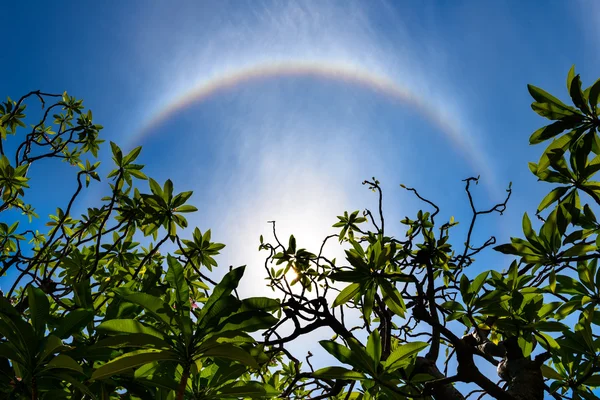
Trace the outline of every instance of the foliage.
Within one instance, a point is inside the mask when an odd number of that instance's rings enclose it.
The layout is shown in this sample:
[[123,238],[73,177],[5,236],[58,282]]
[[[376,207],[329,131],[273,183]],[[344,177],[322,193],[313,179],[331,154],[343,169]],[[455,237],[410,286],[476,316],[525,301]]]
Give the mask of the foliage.
[[[474,256],[497,244],[494,237],[475,245],[474,228],[484,215],[504,212],[512,192],[501,202],[483,211],[476,207],[471,191],[478,178],[465,179],[465,188],[472,217],[460,246],[455,246],[454,220],[439,222],[440,208],[414,189],[402,186],[428,208],[402,220],[405,236],[401,240],[386,232],[381,184],[374,178],[363,183],[377,194],[378,212],[345,212],[333,226],[340,232],[326,237],[315,253],[298,246],[293,235],[282,244],[272,221],[273,241],[260,240],[259,250],[266,251],[267,284],[276,292],[274,297],[241,298],[236,292],[246,267],[230,268],[218,282],[209,277],[217,266],[215,258],[225,245],[212,241],[210,230],[193,229],[190,240],[180,236],[188,224],[184,215],[197,209],[188,203],[192,192],[176,193],[170,179],[161,184],[143,174],[143,166],[136,163],[141,147],[124,154],[116,144],[110,143],[115,168],[107,175],[111,194],[78,218],[73,214],[74,205],[92,179],[100,181],[98,156],[100,127],[78,99],[34,91],[15,101],[9,99],[0,106],[0,185],[4,218],[0,225],[2,274],[11,287],[0,298],[0,397],[11,399],[234,399],[238,398],[385,399],[462,399],[484,393],[496,399],[597,398],[591,390],[600,385],[600,344],[596,326],[600,324],[599,225],[594,210],[600,203],[600,182],[592,180],[600,168],[600,139],[597,133],[600,80],[586,90],[572,68],[566,82],[574,107],[531,85],[534,112],[553,121],[530,136],[531,144],[549,142],[538,163],[530,163],[529,168],[541,180],[555,185],[539,204],[535,220],[523,215],[523,237],[494,248],[515,259],[504,271],[475,271]],[[50,216],[47,233],[20,227],[39,217],[25,199],[32,166],[60,158],[76,168],[76,189],[65,208]],[[313,368],[310,352],[302,363],[291,347],[299,338],[326,327],[334,337],[319,344],[334,363]],[[25,136],[25,104],[37,97],[44,107],[39,121]],[[341,262],[324,255],[324,245],[334,238],[345,252]],[[484,373],[484,363],[497,369],[499,380]],[[176,250],[163,251],[168,244]]]

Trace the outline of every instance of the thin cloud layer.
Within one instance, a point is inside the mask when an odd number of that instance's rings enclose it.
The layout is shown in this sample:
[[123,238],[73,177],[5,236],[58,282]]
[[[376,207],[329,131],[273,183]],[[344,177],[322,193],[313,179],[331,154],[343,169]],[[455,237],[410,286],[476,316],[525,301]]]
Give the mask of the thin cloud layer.
[[[430,110],[433,115],[428,117],[450,136],[460,151],[477,166],[478,171],[487,176],[491,186],[495,188],[495,179],[489,167],[489,160],[483,152],[477,138],[469,132],[477,132],[464,121],[459,111],[461,94],[443,82],[445,63],[440,51],[434,51],[434,45],[422,39],[417,40],[404,25],[399,15],[385,19],[386,26],[381,30],[381,16],[374,17],[365,3],[353,2],[340,8],[330,3],[313,3],[309,6],[290,3],[251,3],[217,19],[219,23],[213,30],[211,24],[191,27],[185,23],[178,27],[163,26],[161,30],[174,29],[174,37],[184,39],[176,43],[163,37],[156,43],[167,53],[157,62],[155,86],[157,93],[149,96],[140,113],[140,123],[132,136],[146,135],[150,123],[196,88],[210,87],[213,83],[236,75],[241,70],[258,69],[280,64],[306,64],[328,68],[338,65],[341,71],[357,70],[397,82]],[[214,14],[221,15],[217,9]]]
[[[238,8],[204,10],[206,19],[194,24],[182,16],[193,11],[185,6],[177,12],[176,26],[157,9],[148,11],[140,35],[140,48],[155,61],[153,91],[140,106],[140,123],[131,136],[141,139],[150,122],[189,91],[231,75],[244,68],[290,62],[308,62],[314,65],[340,65],[350,69],[355,68],[399,83],[434,112],[434,116],[421,115],[424,131],[437,127],[439,136],[446,125],[453,140],[469,158],[481,158],[474,163],[484,169],[489,168],[488,160],[474,138],[467,133],[465,118],[461,117],[459,92],[443,82],[444,54],[424,39],[417,40],[397,14],[373,15],[366,3],[354,2],[337,5],[327,2],[304,4],[291,3],[249,2]],[[250,264],[262,267],[264,255],[257,252],[258,235],[269,231],[268,220],[276,220],[282,232],[294,233],[302,245],[314,249],[331,230],[332,219],[352,205],[357,209],[365,205],[355,200],[364,198],[357,180],[376,175],[381,179],[392,170],[395,180],[403,167],[402,159],[384,159],[385,150],[378,145],[380,139],[370,140],[377,117],[364,112],[358,116],[341,110],[317,117],[289,100],[290,93],[273,86],[244,96],[244,88],[231,88],[233,107],[213,117],[223,120],[222,131],[199,133],[197,128],[189,127],[196,134],[225,135],[223,149],[209,149],[215,162],[207,166],[201,162],[196,167],[214,170],[207,207],[211,210],[209,221],[190,221],[191,225],[210,226],[224,234],[218,239],[228,244],[228,252],[223,255],[226,264]],[[362,146],[361,163],[348,160],[350,144]],[[262,272],[246,284],[249,291],[263,290]],[[154,38],[146,28],[149,19],[156,23],[158,31],[172,33]],[[345,101],[347,107],[360,107],[362,99],[350,98]],[[494,175],[487,169],[488,183],[495,187]],[[419,111],[406,104],[398,104],[399,109]],[[176,114],[167,113],[163,120],[177,118]],[[159,126],[152,126],[157,134],[165,131]],[[193,174],[186,179],[193,185]],[[155,57],[160,48],[161,57]]]

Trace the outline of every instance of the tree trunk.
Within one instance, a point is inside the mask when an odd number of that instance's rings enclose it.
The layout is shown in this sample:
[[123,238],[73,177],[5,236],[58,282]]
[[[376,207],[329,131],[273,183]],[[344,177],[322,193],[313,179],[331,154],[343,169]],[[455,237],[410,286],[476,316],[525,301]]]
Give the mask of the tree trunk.
[[[435,400],[465,400],[465,398],[450,382],[445,384],[439,384],[432,387],[432,395]],[[423,357],[417,357],[415,371],[419,373],[423,373],[431,375],[436,379],[440,379],[445,378],[445,375],[439,370],[434,362]]]
[[32,400],[38,400],[37,385],[36,379],[35,376],[33,376],[31,382],[32,388],[31,386],[32,394]]
[[177,400],[183,400],[186,388],[189,375],[189,367],[184,367],[184,370],[180,380],[179,387],[178,386]]
[[541,370],[541,366],[547,357],[540,356],[533,360],[529,357],[524,357],[521,349],[518,344],[518,337],[511,337],[503,341],[503,346],[505,350],[505,357],[497,366],[498,375],[508,383],[508,387],[507,392],[512,395],[515,399],[522,400],[543,400],[544,396],[544,379]]

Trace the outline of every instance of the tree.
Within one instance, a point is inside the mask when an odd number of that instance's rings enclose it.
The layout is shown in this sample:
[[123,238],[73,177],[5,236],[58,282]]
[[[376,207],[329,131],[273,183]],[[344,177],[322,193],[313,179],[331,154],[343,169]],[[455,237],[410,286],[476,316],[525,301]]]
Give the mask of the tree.
[[[504,270],[473,274],[475,256],[497,244],[494,236],[484,241],[474,238],[474,226],[484,215],[505,212],[511,193],[490,209],[478,209],[470,193],[477,177],[463,181],[472,215],[466,238],[451,237],[456,221],[439,221],[440,208],[414,188],[405,188],[428,208],[402,220],[406,236],[400,240],[386,231],[381,184],[374,178],[363,183],[378,195],[378,211],[345,212],[334,225],[340,233],[324,238],[323,244],[336,240],[346,253],[344,262],[329,258],[321,248],[312,252],[298,246],[293,235],[283,244],[272,221],[272,240],[260,239],[259,250],[266,251],[265,269],[275,297],[241,298],[236,290],[246,268],[231,268],[218,283],[210,277],[222,246],[196,227],[189,239],[182,238],[180,230],[188,225],[184,215],[197,209],[188,203],[192,192],[175,193],[170,179],[162,185],[142,173],[143,166],[135,163],[141,147],[125,155],[116,144],[110,143],[115,167],[107,176],[111,194],[76,218],[73,205],[91,179],[99,180],[97,156],[101,126],[94,123],[79,99],[34,91],[15,101],[9,99],[0,106],[0,185],[4,218],[0,226],[2,275],[10,272],[11,288],[0,296],[0,388],[3,398],[136,399],[233,399],[237,398],[358,399],[463,399],[486,394],[496,399],[597,398],[591,390],[600,384],[600,341],[597,334],[600,317],[594,310],[600,302],[599,229],[594,210],[600,203],[600,183],[591,180],[600,168],[600,140],[597,133],[600,80],[585,91],[572,68],[566,82],[574,108],[536,87],[529,86],[535,112],[555,122],[534,132],[529,141],[534,144],[550,141],[539,161],[528,166],[541,181],[558,184],[539,204],[535,221],[523,215],[523,238],[494,248],[516,259]],[[25,202],[30,170],[40,163],[62,159],[77,168],[77,187],[66,207],[51,215],[48,233],[20,227],[28,222],[17,214],[37,219],[34,208]],[[310,357],[294,353],[293,342],[319,328],[329,329],[333,338],[319,343],[338,363],[314,368]],[[37,98],[44,108],[39,121],[23,136],[26,103]],[[488,366],[497,367],[498,379],[483,372]],[[162,255],[166,242],[178,249]],[[283,333],[284,323],[294,327],[291,333]]]

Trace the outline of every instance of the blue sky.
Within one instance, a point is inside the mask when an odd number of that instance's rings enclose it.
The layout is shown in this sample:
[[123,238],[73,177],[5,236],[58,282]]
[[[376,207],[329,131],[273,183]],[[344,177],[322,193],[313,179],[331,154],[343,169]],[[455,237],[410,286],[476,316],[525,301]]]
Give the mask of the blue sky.
[[[474,193],[482,207],[498,200],[510,180],[515,193],[504,218],[490,218],[476,234],[483,242],[492,232],[502,241],[519,234],[522,212],[533,213],[546,188],[529,173],[526,161],[536,161],[542,149],[528,146],[528,136],[545,122],[530,110],[526,83],[532,83],[564,98],[566,73],[573,63],[587,85],[597,78],[600,6],[591,1],[431,1],[427,2],[395,1],[218,1],[147,2],[135,1],[86,3],[12,2],[4,4],[0,20],[4,33],[0,95],[17,97],[35,88],[50,92],[67,92],[84,99],[97,121],[105,126],[104,137],[128,148],[141,144],[144,148],[140,161],[147,164],[146,172],[160,181],[172,177],[178,190],[195,190],[193,201],[201,210],[189,220],[193,226],[213,229],[213,238],[229,245],[220,260],[223,265],[247,264],[256,271],[244,286],[248,294],[260,293],[261,254],[256,253],[259,234],[268,232],[267,220],[276,220],[283,234],[295,233],[300,244],[314,248],[343,211],[375,206],[375,197],[361,186],[361,181],[375,175],[385,187],[385,210],[390,225],[415,212],[417,205],[398,185],[413,186],[442,206],[443,215],[465,221],[470,216],[461,180],[481,173],[482,182]],[[148,127],[149,121],[191,89],[220,80],[245,69],[287,62],[360,70],[362,74],[387,79],[410,94],[460,136],[459,144],[412,101],[402,100],[352,81],[308,74],[260,77],[223,88],[169,115],[159,123]],[[65,203],[65,192],[75,187],[68,168],[34,170],[31,200],[42,217]],[[481,257],[479,268],[503,268],[507,260],[492,253]],[[83,209],[97,200],[104,187],[96,184],[78,206]]]

